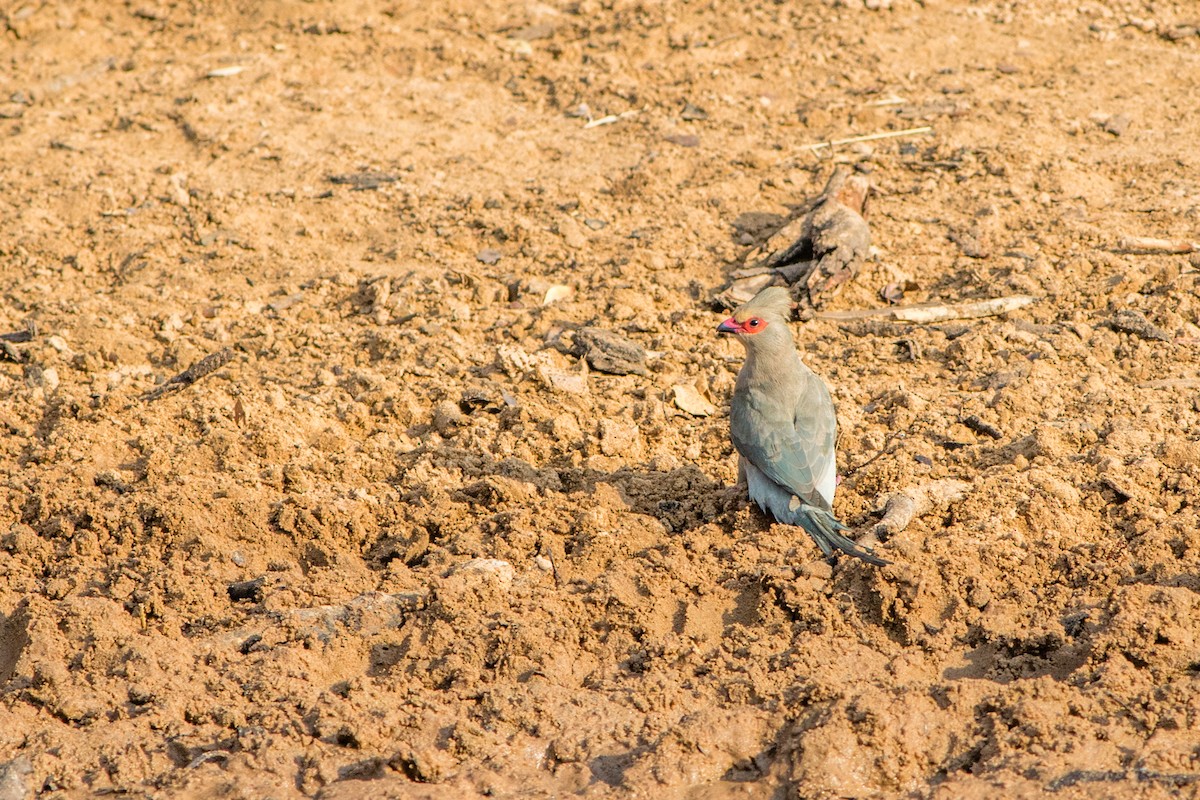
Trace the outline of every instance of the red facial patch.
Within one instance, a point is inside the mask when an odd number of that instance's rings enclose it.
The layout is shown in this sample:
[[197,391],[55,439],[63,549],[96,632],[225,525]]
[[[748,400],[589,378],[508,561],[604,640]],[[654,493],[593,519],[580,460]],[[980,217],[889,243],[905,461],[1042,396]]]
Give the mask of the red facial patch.
[[748,334],[755,334],[760,332],[767,327],[767,321],[759,317],[751,317],[744,322],[740,326],[742,332]]
[[759,333],[767,327],[767,321],[759,317],[751,317],[740,323],[734,316],[727,319],[717,328],[718,332],[749,335]]

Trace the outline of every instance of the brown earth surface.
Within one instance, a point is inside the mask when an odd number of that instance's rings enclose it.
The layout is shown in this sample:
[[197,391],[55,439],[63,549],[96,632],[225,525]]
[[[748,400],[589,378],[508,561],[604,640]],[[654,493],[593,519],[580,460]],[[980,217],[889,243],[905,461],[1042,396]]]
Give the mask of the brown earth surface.
[[[1195,255],[1128,252],[1128,235],[1200,241],[1200,12],[1192,2],[626,2],[17,2],[0,14],[0,335],[0,532],[0,800],[118,795],[164,798],[789,797],[1165,797],[1200,794],[1200,302]],[[968,486],[877,546],[892,566],[824,562],[806,535],[769,522],[737,495],[726,408],[742,349],[717,335],[715,297],[752,250],[817,195],[838,163],[870,178],[873,254],[822,311],[881,308],[902,289],[904,305],[1032,294],[1038,302],[1007,315],[930,324],[818,318],[794,326],[805,360],[830,383],[841,416],[839,517],[864,534],[889,494],[954,479]],[[644,374],[611,375],[585,367],[573,345],[583,325],[616,331],[649,351]],[[191,384],[160,385],[209,354],[230,360]],[[931,131],[813,150],[810,143],[926,126]]]

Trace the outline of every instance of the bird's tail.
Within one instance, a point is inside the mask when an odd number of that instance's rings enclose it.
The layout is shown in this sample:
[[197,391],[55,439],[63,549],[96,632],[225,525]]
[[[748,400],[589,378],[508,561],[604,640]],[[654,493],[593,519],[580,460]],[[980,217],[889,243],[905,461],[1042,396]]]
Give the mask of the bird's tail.
[[815,541],[826,557],[833,555],[835,549],[876,566],[884,566],[892,563],[875,555],[871,552],[861,547],[840,532],[848,529],[828,511],[808,504],[801,504],[793,514],[793,523],[802,527]]

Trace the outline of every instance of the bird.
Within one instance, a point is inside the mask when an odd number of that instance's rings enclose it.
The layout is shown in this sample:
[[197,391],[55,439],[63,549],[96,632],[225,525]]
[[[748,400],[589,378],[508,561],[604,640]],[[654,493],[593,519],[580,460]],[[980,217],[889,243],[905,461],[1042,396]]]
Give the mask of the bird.
[[746,483],[750,499],[778,522],[803,528],[828,558],[838,550],[873,565],[882,567],[890,563],[861,547],[840,532],[848,529],[833,516],[832,506],[837,483],[835,446],[837,421],[835,409],[826,383],[802,362],[788,324],[793,304],[787,288],[771,285],[740,306],[716,328],[718,333],[734,336],[745,347],[746,358],[738,374],[730,406],[730,435],[739,457],[739,484]]

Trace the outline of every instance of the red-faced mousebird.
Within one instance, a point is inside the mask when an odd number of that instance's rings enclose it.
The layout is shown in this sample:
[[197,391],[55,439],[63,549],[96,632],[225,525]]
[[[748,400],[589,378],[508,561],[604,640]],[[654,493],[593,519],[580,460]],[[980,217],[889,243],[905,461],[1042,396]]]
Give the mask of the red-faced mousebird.
[[792,300],[784,287],[768,287],[739,307],[716,330],[736,337],[745,347],[747,357],[739,373],[731,402],[730,425],[732,442],[739,455],[739,483],[744,478],[752,501],[781,523],[802,527],[814,540],[826,557],[836,549],[879,567],[890,563],[862,548],[840,532],[847,529],[833,517],[832,506],[837,481],[835,447],[837,416],[826,384],[801,361],[788,325]]

